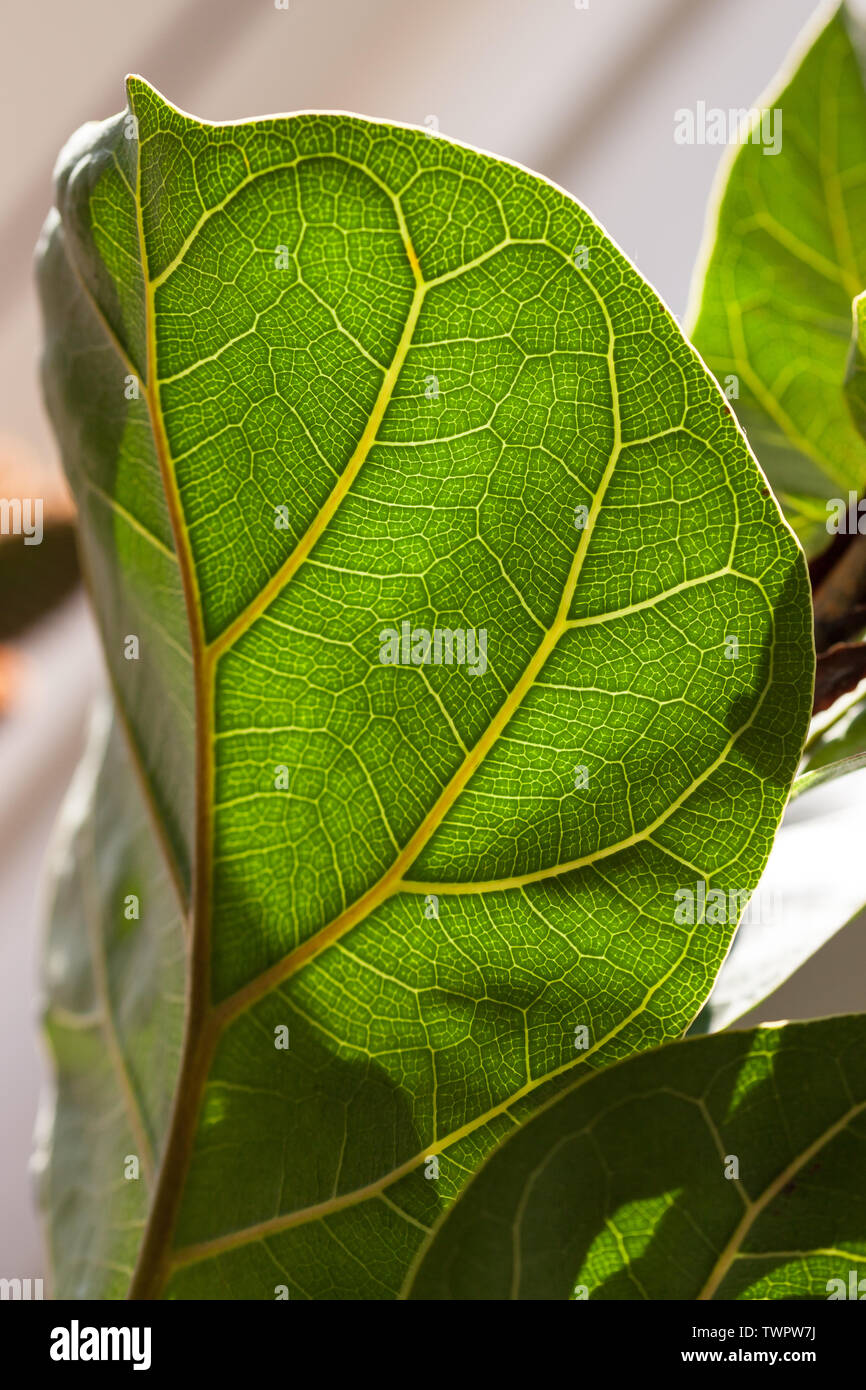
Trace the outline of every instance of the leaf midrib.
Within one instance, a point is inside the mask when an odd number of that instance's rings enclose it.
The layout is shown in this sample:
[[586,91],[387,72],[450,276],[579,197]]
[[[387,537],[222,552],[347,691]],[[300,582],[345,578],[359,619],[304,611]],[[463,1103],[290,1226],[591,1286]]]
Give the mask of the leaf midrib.
[[791,1161],[763,1191],[757,1199],[747,1199],[747,1205],[740,1220],[696,1298],[698,1302],[712,1299],[726,1276],[734,1259],[740,1255],[740,1247],[754,1223],[769,1204],[796,1175],[810,1159],[818,1153],[858,1115],[866,1111],[866,1101],[852,1107]]

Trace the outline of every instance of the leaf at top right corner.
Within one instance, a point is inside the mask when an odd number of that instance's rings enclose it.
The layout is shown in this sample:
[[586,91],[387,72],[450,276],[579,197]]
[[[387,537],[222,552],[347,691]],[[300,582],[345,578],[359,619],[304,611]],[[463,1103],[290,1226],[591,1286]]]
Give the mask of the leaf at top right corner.
[[807,31],[774,87],[761,101],[760,110],[771,112],[780,138],[770,143],[752,123],[752,138],[736,146],[720,173],[700,264],[696,270],[688,319],[693,342],[726,391],[755,452],[794,529],[810,557],[827,547],[827,501],[863,491],[866,480],[866,445],[851,415],[844,389],[850,335],[851,301],[866,287],[866,22],[845,2]]

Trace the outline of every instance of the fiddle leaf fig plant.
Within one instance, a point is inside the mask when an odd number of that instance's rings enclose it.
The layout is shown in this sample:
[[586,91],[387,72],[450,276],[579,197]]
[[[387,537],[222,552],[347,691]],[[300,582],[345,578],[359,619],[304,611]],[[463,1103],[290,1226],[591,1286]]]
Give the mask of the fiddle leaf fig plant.
[[414,1292],[433,1229],[500,1141],[588,1077],[598,1096],[609,1066],[666,1043],[684,1049],[682,1067],[707,1052],[678,1042],[704,1003],[770,850],[799,761],[811,710],[814,654],[806,560],[716,383],[652,289],[580,204],[538,175],[424,131],[342,115],[308,114],[215,126],[182,114],[139,78],[129,79],[127,111],[74,135],[58,162],[56,201],[39,247],[46,397],[78,508],[82,559],[104,643],[116,711],[97,725],[59,840],[46,962],[46,1022],[58,1073],[54,1110],[39,1138],[58,1297],[155,1299],[392,1298]]

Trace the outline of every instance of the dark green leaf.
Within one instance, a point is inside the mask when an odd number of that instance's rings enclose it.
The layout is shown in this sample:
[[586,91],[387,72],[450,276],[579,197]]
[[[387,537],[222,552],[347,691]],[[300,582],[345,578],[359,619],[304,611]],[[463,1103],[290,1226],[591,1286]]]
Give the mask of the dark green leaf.
[[861,1015],[699,1038],[637,1057],[569,1088],[502,1145],[479,1171],[422,1251],[408,1289],[414,1299],[570,1299],[662,1300],[859,1298],[858,1281],[866,1292],[866,1208],[861,1177],[866,1131],[866,1019]]

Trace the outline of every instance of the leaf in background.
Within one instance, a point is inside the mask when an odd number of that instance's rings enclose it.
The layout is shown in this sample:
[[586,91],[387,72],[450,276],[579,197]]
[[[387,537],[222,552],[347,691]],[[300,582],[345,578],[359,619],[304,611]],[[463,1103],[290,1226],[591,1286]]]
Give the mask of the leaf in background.
[[842,4],[798,58],[792,75],[764,99],[764,107],[782,110],[782,149],[771,155],[757,142],[738,147],[719,175],[718,203],[692,290],[691,339],[721,382],[731,373],[739,378],[739,399],[732,402],[760,462],[809,555],[828,545],[826,500],[861,493],[866,482],[866,447],[853,422],[843,392],[850,331],[851,301],[866,285],[866,94],[856,44],[862,46],[862,25]]
[[866,1132],[866,1018],[857,1015],[696,1039],[634,1058],[575,1085],[505,1141],[480,1170],[425,1247],[408,1289],[414,1299],[614,1299],[619,1300],[828,1299],[831,1279],[841,1280],[847,1297],[851,1269],[859,1281],[866,1258],[866,1212],[863,1201],[862,1155]]
[[827,712],[823,720],[816,720],[805,749],[801,773],[805,774],[858,755],[866,750],[866,709],[863,699],[866,687],[860,688],[847,699],[839,701],[835,709]]
[[[76,135],[63,156],[42,255],[47,394],[80,510],[84,554],[119,699],[177,871],[193,902],[190,1016],[176,1103],[132,1296],[231,1298],[395,1296],[419,1240],[491,1146],[569,1077],[682,1033],[707,995],[737,918],[674,920],[678,889],[747,893],[759,879],[796,766],[808,717],[812,664],[806,567],[713,383],[652,291],[583,209],[556,188],[514,166],[408,128],[320,114],[211,127],[178,113],[138,78],[129,82],[131,113]],[[389,664],[385,631],[485,632],[485,663]],[[128,635],[139,635],[138,659],[124,659]]]
[[86,754],[66,797],[52,853],[53,898],[43,971],[44,1024],[55,1067],[56,1089],[48,1113],[40,1117],[37,1159],[42,1207],[49,1217],[49,1239],[55,1296],[72,1298],[124,1298],[131,1277],[153,1187],[155,1164],[168,1124],[183,1031],[185,950],[175,893],[154,839],[146,808],[130,770],[124,741],[104,707],[94,719]]

